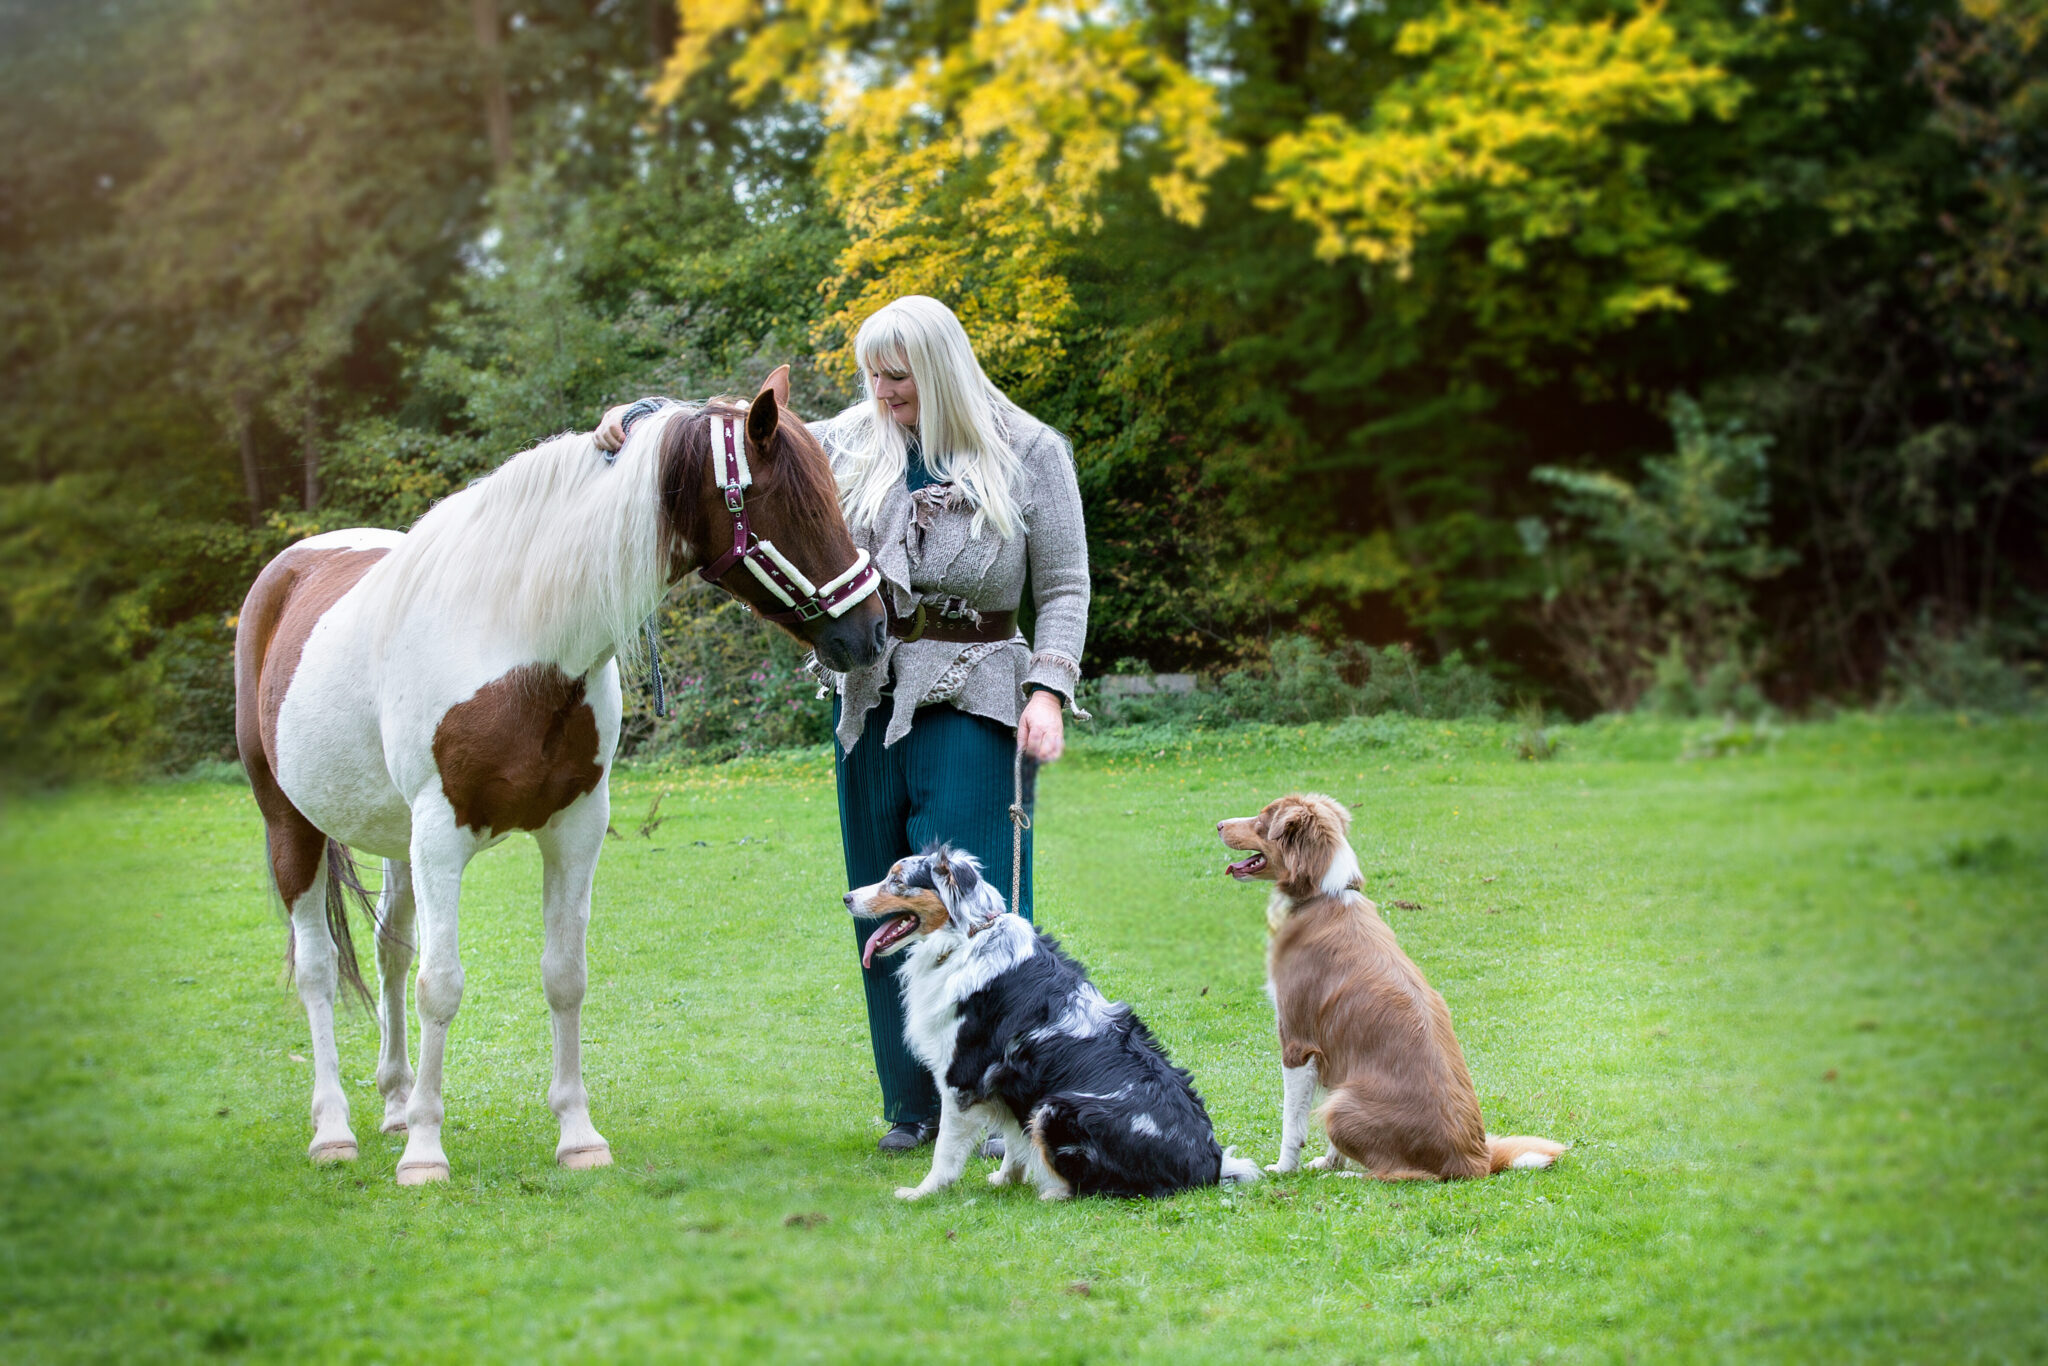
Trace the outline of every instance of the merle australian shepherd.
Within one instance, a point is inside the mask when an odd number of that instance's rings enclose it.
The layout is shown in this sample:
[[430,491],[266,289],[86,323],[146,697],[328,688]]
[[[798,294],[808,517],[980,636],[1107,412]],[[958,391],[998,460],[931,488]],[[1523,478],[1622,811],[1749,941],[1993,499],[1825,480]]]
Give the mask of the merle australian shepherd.
[[938,845],[895,864],[881,882],[845,894],[852,915],[880,922],[864,946],[863,962],[902,951],[910,955],[898,974],[906,1009],[905,1040],[938,1081],[942,1110],[932,1167],[921,1183],[894,1193],[915,1200],[958,1181],[985,1124],[1004,1138],[1005,1157],[988,1179],[997,1186],[1030,1180],[1044,1200],[1084,1195],[1163,1197],[1185,1188],[1258,1179],[1256,1165],[1218,1147],[1210,1119],[1188,1073],[1174,1065],[1129,1005],[1108,1002],[1058,944],[1009,911],[971,854]]

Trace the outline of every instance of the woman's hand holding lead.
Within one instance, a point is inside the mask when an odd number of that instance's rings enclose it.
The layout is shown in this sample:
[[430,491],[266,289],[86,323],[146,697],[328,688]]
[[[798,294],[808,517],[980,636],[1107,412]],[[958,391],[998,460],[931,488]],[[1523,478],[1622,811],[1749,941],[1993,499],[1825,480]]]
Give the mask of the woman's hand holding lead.
[[1027,755],[1041,763],[1050,763],[1060,758],[1064,748],[1062,700],[1058,694],[1047,690],[1040,690],[1031,696],[1020,719],[1018,728],[1019,742]]

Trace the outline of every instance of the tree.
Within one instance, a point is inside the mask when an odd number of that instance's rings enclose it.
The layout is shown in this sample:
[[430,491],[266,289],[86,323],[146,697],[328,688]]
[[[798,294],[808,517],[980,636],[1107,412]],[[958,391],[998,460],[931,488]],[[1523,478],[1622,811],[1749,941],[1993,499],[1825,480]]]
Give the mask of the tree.
[[303,505],[317,501],[323,394],[341,366],[428,292],[430,279],[450,266],[460,242],[449,235],[483,188],[470,119],[449,78],[470,59],[453,17],[422,27],[413,7],[390,0],[313,0],[293,5],[216,0],[196,7],[175,32],[181,59],[162,64],[152,100],[161,152],[123,198],[127,251],[146,302],[187,329],[177,377],[208,404],[238,453],[251,525],[259,525],[267,507],[256,425],[266,417],[291,436],[300,450]]

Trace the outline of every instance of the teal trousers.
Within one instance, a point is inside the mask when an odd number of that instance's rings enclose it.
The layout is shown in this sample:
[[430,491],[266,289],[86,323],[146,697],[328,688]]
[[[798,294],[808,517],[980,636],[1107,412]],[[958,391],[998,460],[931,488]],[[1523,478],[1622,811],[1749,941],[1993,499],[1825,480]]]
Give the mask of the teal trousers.
[[[850,752],[835,746],[835,769],[848,886],[853,889],[880,881],[894,862],[935,842],[946,842],[975,855],[1007,901],[1011,882],[1014,729],[941,703],[918,709],[910,733],[892,747],[882,744],[890,704],[887,699],[870,714],[864,733]],[[872,1049],[882,1095],[884,1119],[892,1124],[937,1119],[940,1106],[933,1078],[903,1042],[904,1014],[896,973],[905,955],[877,959],[862,975]],[[1029,920],[1032,914],[1031,835],[1024,833],[1020,904],[1011,908]],[[1025,760],[1025,806],[1033,808],[1036,764]],[[853,926],[856,955],[873,926],[856,920]]]

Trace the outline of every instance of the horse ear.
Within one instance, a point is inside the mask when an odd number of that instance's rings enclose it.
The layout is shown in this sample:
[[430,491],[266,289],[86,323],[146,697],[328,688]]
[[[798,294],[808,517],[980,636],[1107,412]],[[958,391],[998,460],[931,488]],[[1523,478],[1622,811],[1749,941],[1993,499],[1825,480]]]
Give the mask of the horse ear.
[[768,376],[761,389],[761,393],[773,393],[779,406],[787,407],[789,403],[789,385],[790,367],[786,364],[779,367]]
[[748,408],[747,435],[755,450],[765,456],[769,451],[779,423],[780,405],[770,387],[765,386]]

